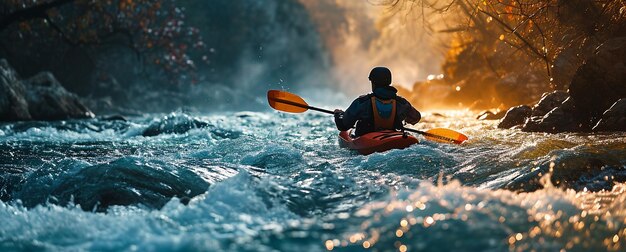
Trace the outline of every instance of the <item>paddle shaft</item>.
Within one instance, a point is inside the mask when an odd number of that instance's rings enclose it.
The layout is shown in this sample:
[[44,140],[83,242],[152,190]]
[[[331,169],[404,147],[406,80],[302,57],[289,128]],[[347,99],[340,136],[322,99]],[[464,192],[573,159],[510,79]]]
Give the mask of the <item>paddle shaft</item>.
[[274,98],[272,99],[281,103],[287,104],[298,107],[304,108],[321,112],[330,114],[334,114],[334,112],[329,110],[319,108],[311,106],[301,104],[287,100],[276,98]]
[[[287,100],[276,98],[273,100],[283,103],[299,107],[306,108],[312,110],[330,114],[334,114],[334,112],[329,110],[319,108],[311,106],[301,104]],[[403,127],[403,130],[435,138],[447,141],[456,143],[460,143],[460,142],[454,139],[433,134],[418,130]]]
[[460,144],[463,142],[454,139],[426,132],[422,131],[403,127],[403,130],[420,134],[430,137],[435,138],[446,141],[458,144]]

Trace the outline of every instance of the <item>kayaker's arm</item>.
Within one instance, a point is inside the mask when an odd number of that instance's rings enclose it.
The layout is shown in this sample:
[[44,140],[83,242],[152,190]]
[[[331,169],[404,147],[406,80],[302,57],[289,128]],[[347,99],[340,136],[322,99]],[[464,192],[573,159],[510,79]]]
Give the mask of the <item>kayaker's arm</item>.
[[417,123],[421,120],[421,116],[420,112],[415,109],[407,100],[401,97],[398,97],[398,101],[399,107],[398,109],[400,114],[400,118],[407,123],[412,125]]
[[356,122],[362,117],[363,111],[365,107],[363,106],[362,97],[359,97],[351,103],[351,104],[345,112],[339,110],[341,113],[337,113],[338,110],[335,110],[335,122],[337,127],[340,131],[344,131],[354,127]]
[[421,120],[421,113],[411,106],[408,110],[406,119],[404,120],[408,123],[413,125],[417,123]]

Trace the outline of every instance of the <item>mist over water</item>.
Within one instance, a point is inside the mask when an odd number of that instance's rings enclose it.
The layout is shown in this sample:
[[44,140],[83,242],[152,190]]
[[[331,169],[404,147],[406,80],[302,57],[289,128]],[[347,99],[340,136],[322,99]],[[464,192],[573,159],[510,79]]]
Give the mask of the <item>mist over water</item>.
[[[197,61],[195,70],[200,78],[193,84],[191,80],[179,85],[167,85],[155,74],[147,79],[145,69],[121,66],[142,64],[136,59],[130,56],[129,49],[113,47],[102,53],[106,63],[101,67],[116,77],[121,89],[111,93],[114,105],[130,108],[136,114],[143,112],[169,112],[182,108],[186,111],[207,112],[248,110],[261,111],[266,108],[265,94],[268,89],[280,89],[306,95],[316,103],[345,107],[354,97],[371,91],[367,75],[374,66],[387,66],[393,71],[394,85],[410,89],[415,81],[426,79],[428,75],[439,74],[442,60],[442,46],[434,32],[411,21],[417,17],[405,12],[394,11],[387,5],[374,4],[363,1],[290,1],[265,0],[252,2],[218,0],[209,2],[186,2],[181,4],[189,26],[197,27],[207,49],[195,58],[206,58],[206,61]],[[116,113],[106,106],[103,110],[99,104],[89,101],[96,113],[104,114]],[[99,97],[103,91],[90,96]]]
[[306,7],[330,54],[333,64],[331,72],[337,81],[336,86],[348,94],[353,95],[369,92],[368,72],[375,66],[388,66],[393,72],[394,84],[410,89],[416,81],[424,80],[431,74],[438,74],[442,71],[440,67],[443,60],[443,43],[438,42],[442,35],[435,36],[435,32],[428,29],[425,24],[418,21],[420,17],[407,11],[408,9],[394,10],[389,4],[382,1],[371,2],[342,0],[338,1],[323,0],[325,1],[300,1]]
[[[216,6],[202,3],[188,4],[187,15],[205,17],[191,19],[193,25],[206,28],[203,34],[212,50],[211,56],[215,60],[199,71],[220,73],[218,79],[211,79],[192,88],[189,92],[192,96],[190,107],[198,108],[218,106],[223,109],[254,109],[264,105],[265,90],[280,89],[307,95],[316,102],[347,105],[352,98],[371,91],[367,75],[374,66],[386,66],[392,69],[394,76],[394,86],[411,87],[416,80],[425,80],[429,74],[439,74],[442,60],[441,47],[433,33],[407,19],[416,18],[406,13],[392,11],[389,6],[357,1],[285,1],[265,0],[251,5],[223,2]],[[257,18],[241,16],[236,23],[231,16],[243,15],[238,13],[249,13]],[[241,31],[229,31],[222,27],[236,28],[241,26]],[[194,13],[208,8],[209,13]],[[248,29],[249,25],[257,28]]]

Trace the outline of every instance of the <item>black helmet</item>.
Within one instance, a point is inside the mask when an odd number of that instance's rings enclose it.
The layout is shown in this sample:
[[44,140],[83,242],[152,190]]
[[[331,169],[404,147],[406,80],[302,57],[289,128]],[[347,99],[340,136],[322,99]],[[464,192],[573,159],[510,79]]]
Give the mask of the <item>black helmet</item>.
[[374,86],[379,87],[387,86],[391,85],[392,80],[392,76],[391,72],[388,68],[384,67],[376,67],[371,70],[371,71],[368,78],[372,83]]

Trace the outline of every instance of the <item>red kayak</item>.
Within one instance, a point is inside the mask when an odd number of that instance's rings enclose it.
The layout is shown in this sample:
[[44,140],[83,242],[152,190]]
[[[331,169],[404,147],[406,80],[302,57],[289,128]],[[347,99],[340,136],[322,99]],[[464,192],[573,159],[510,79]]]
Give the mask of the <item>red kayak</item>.
[[382,152],[393,149],[403,149],[412,145],[419,143],[418,139],[411,135],[406,135],[401,132],[390,130],[383,131],[368,133],[355,138],[350,137],[350,131],[341,131],[339,135],[339,143],[340,147],[356,150],[363,155],[368,155],[375,152]]

